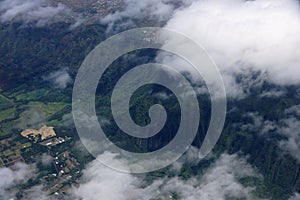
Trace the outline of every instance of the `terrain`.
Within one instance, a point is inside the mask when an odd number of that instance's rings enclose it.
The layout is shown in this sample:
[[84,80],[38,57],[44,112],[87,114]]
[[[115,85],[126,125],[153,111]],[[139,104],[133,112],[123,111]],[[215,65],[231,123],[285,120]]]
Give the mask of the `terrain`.
[[[36,176],[5,189],[6,192],[0,193],[0,198],[4,197],[4,193],[14,194],[17,199],[34,199],[32,190],[36,187],[42,188],[40,193],[51,199],[72,199],[72,189],[81,187],[82,177],[96,158],[89,154],[80,142],[72,117],[72,86],[79,68],[83,60],[95,46],[113,34],[107,30],[109,25],[98,23],[89,23],[70,29],[71,23],[67,21],[54,23],[47,26],[39,27],[29,25],[24,27],[22,22],[6,22],[0,24],[0,86],[1,90],[0,101],[0,166],[15,170],[20,168],[17,163],[24,163],[36,166],[38,172]],[[294,127],[288,122],[300,120],[300,116],[298,108],[300,100],[300,91],[298,86],[280,86],[263,80],[261,84],[247,87],[247,95],[241,99],[228,98],[227,116],[223,132],[217,144],[208,158],[195,163],[185,162],[179,172],[175,173],[171,166],[145,175],[144,188],[163,178],[179,177],[181,181],[187,181],[195,177],[204,177],[205,172],[226,154],[243,156],[259,175],[242,177],[237,180],[244,187],[253,188],[250,199],[274,199],[283,200],[288,199],[300,190],[300,166],[297,148],[292,148],[298,145],[298,137],[293,142],[293,133],[299,131],[296,123]],[[164,105],[170,116],[162,132],[152,138],[146,139],[139,139],[127,136],[117,126],[113,119],[110,107],[110,99],[113,87],[121,76],[134,66],[154,61],[160,51],[151,49],[132,52],[116,60],[104,74],[99,83],[96,96],[96,108],[99,122],[106,128],[108,138],[119,146],[131,152],[142,152],[153,151],[169,143],[175,135],[180,119],[180,107],[174,95],[167,89],[157,85],[148,85],[139,89],[133,96],[130,103],[130,111],[133,119],[137,124],[144,125],[149,123],[148,111],[151,105],[158,103]],[[56,3],[60,2],[73,8],[75,13],[84,10],[83,15],[88,16],[92,13],[104,15],[122,7],[122,1],[77,1],[57,0]],[[210,118],[210,103],[209,96],[205,93],[198,95],[201,119],[197,136],[193,143],[193,148],[200,148],[207,129]],[[53,126],[56,135],[46,141],[33,141],[21,136],[22,131],[29,129],[39,130],[42,125]],[[180,199],[176,191],[167,195],[166,199]],[[237,77],[236,81],[241,82],[249,77]],[[280,96],[269,94],[273,91],[281,92]],[[253,75],[250,79],[255,81],[260,74]],[[226,199],[247,199],[230,197]],[[137,20],[137,24],[146,23]],[[157,94],[167,94],[163,97]],[[105,7],[104,11],[100,10]]]

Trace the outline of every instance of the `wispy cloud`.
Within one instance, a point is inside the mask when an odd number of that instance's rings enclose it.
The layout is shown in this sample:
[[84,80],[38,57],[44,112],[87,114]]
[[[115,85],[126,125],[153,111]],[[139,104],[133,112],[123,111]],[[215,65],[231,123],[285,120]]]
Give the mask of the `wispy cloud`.
[[17,22],[21,22],[27,24],[33,24],[37,26],[44,26],[54,22],[65,16],[69,15],[72,11],[66,7],[66,6],[60,3],[56,5],[51,5],[48,0],[5,0],[0,2],[0,18],[1,22],[8,22],[12,21]]
[[64,89],[72,82],[71,77],[67,71],[68,70],[63,69],[61,70],[60,70],[52,72],[46,76],[42,77],[45,79],[43,80],[50,81],[54,86],[55,87],[60,89]]
[[288,199],[291,200],[299,200],[300,198],[300,194],[299,193],[295,193],[291,198]]
[[9,192],[6,190],[18,184],[26,183],[30,178],[34,177],[36,170],[35,166],[22,163],[18,163],[13,166],[14,169],[8,168],[0,168],[0,178],[1,176],[0,183],[0,199],[7,199],[14,198],[16,194],[13,193],[15,192]]
[[300,114],[300,106],[296,105],[286,109],[284,117],[280,120],[276,121],[265,119],[257,112],[244,114],[244,117],[249,117],[253,121],[245,124],[239,124],[240,128],[245,130],[249,130],[254,131],[267,137],[268,137],[272,134],[277,134],[283,137],[279,140],[277,139],[278,145],[281,149],[290,154],[300,162],[300,118],[299,120]]
[[105,17],[101,19],[101,23],[108,24],[109,30],[113,28],[115,24],[122,27],[129,27],[135,25],[134,21],[141,19],[145,19],[155,21],[158,23],[165,22],[171,18],[175,10],[179,7],[188,5],[193,1],[189,0],[185,1],[179,0],[153,0],[149,1],[133,0],[125,0],[125,7],[124,9],[111,14],[106,15]]
[[258,96],[262,97],[273,98],[278,98],[284,96],[286,93],[286,91],[277,89],[271,89],[268,91],[264,91]]
[[286,150],[292,155],[300,161],[300,120],[294,117],[292,117],[285,119],[281,120],[281,122],[283,125],[278,128],[278,133],[286,137],[287,138],[280,141],[279,140],[279,145],[282,149]]
[[300,105],[296,105],[294,106],[293,106],[285,110],[285,113],[288,115],[293,115],[299,117],[300,117]]
[[57,200],[57,197],[56,199],[54,195],[50,196],[43,186],[39,185],[35,186],[34,186],[26,190],[25,193],[27,194],[26,199],[29,200]]
[[[152,199],[164,199],[171,198],[176,196],[179,199],[194,200],[198,199],[217,200],[222,200],[230,197],[235,198],[253,199],[252,192],[254,188],[243,186],[239,181],[241,178],[251,176],[257,176],[257,174],[253,168],[248,164],[245,158],[242,158],[236,155],[223,154],[222,156],[213,163],[203,176],[198,175],[189,179],[183,179],[177,176],[157,178],[152,183],[148,183],[143,175],[137,176],[125,173],[118,172],[103,165],[97,161],[90,163],[83,173],[82,181],[79,188],[74,188],[71,193],[78,198],[93,200],[100,199],[122,200],[137,199],[143,199],[147,200]],[[114,154],[107,152],[99,156],[99,159],[105,159],[115,163],[126,167],[126,162],[119,158]]]

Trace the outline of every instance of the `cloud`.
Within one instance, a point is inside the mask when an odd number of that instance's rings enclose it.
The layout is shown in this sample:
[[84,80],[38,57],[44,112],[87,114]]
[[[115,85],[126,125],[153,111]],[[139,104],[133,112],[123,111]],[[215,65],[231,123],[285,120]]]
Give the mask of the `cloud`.
[[300,121],[297,117],[293,116],[286,116],[286,118],[280,120],[276,122],[277,121],[271,121],[267,120],[265,121],[261,121],[262,123],[258,126],[257,127],[257,129],[260,129],[260,133],[265,135],[267,136],[271,133],[275,133],[284,137],[284,138],[279,140],[278,142],[278,146],[283,150],[289,153],[290,154],[299,161],[300,161],[300,131],[299,129],[300,125]]
[[46,192],[43,186],[37,185],[38,186],[34,186],[26,190],[25,191],[26,195],[26,199],[29,200],[55,200],[58,199],[52,196],[49,196],[49,195],[47,191]]
[[[30,179],[35,180],[38,176],[39,172],[35,164],[17,163],[8,169],[8,167],[0,168],[0,177],[1,175],[0,184],[0,199],[15,199],[17,194],[18,190],[14,190],[21,184],[26,184]],[[36,185],[29,187],[31,188],[22,189],[23,198],[30,200],[51,200],[58,199],[49,195],[49,192],[46,187],[42,184],[34,184]],[[43,165],[48,166],[51,161],[51,156],[44,154],[37,158],[39,163],[40,161]]]
[[[237,124],[241,129],[246,130],[250,130],[259,132],[264,133],[263,128],[261,127],[266,126],[264,125],[268,123],[266,122],[265,122],[262,116],[260,116],[258,112],[251,112],[243,115],[243,118],[248,118],[252,119],[252,122],[248,123],[245,123]],[[268,128],[266,131],[269,130]]]
[[59,70],[54,72],[52,72],[46,76],[43,77],[44,80],[52,82],[55,87],[60,89],[64,89],[68,86],[67,85],[71,83],[71,77],[68,72],[64,69],[63,70]]
[[288,139],[286,139],[279,141],[279,145],[282,149],[286,150],[292,155],[300,161],[300,129],[299,131],[300,124],[300,120],[294,117],[290,117],[281,121],[282,124],[283,122],[283,126],[278,128],[278,133],[286,137]]
[[35,166],[22,163],[18,163],[13,166],[13,170],[12,168],[0,168],[0,178],[1,176],[0,183],[0,199],[7,199],[15,197],[15,195],[13,192],[9,192],[6,190],[18,184],[26,183],[30,178],[34,177],[36,170]]
[[288,115],[292,114],[293,115],[299,117],[300,117],[300,105],[297,105],[293,106],[285,110],[285,113]]
[[50,23],[57,21],[61,18],[70,14],[71,10],[64,5],[59,3],[55,6],[49,4],[51,3],[47,0],[5,0],[0,2],[0,18],[1,22],[22,22],[26,24],[32,23],[37,26],[44,26]]
[[299,193],[295,193],[291,198],[288,199],[291,200],[299,200],[300,198],[300,194]]
[[258,96],[262,97],[273,98],[278,98],[284,96],[286,93],[286,91],[282,90],[275,89],[271,89],[268,91],[264,91]]
[[[83,173],[84,173],[82,180],[83,182],[78,188],[74,189],[72,193],[76,196],[80,198],[92,200],[105,199],[115,200],[130,199],[139,199],[140,195],[139,195],[135,185],[138,183],[138,179],[129,174],[117,172],[107,167],[102,165],[99,161],[93,161]],[[107,152],[101,155],[100,159],[108,159],[112,162],[114,162],[121,166],[125,165],[123,161],[116,159],[114,154]]]
[[300,162],[300,119],[299,121],[300,113],[300,105],[295,105],[285,110],[285,117],[277,121],[272,121],[264,119],[258,112],[245,114],[243,117],[248,117],[252,119],[252,122],[244,124],[237,124],[242,129],[247,130],[254,131],[267,137],[272,134],[277,134],[284,137],[277,141],[279,147],[290,154]]
[[[240,75],[243,84],[246,86],[252,86],[252,84],[260,84],[264,81],[284,86],[287,85],[300,84],[300,51],[298,51],[300,43],[300,13],[299,2],[295,0],[262,0],[256,1],[234,0],[214,0],[210,1],[202,0],[193,2],[189,7],[176,10],[172,17],[167,23],[165,27],[179,31],[185,34],[203,46],[221,70],[227,90],[228,94],[232,96],[238,96],[244,94],[243,88],[237,83],[236,78]],[[261,75],[250,77],[255,73],[259,73]],[[194,56],[198,56],[196,51]]]
[[23,129],[30,128],[39,128],[43,125],[44,125],[47,120],[47,117],[43,114],[38,112],[35,108],[32,108],[24,112],[26,112],[26,117],[23,117],[18,120],[17,121],[16,127]]
[[258,176],[253,169],[246,161],[244,158],[240,158],[236,155],[223,154],[206,172],[202,177],[195,177],[188,180],[187,181],[179,179],[178,177],[172,178],[164,182],[162,188],[161,193],[166,193],[168,194],[177,193],[180,199],[193,200],[201,199],[214,200],[220,200],[230,198],[238,198],[253,199],[252,192],[254,188],[246,187],[239,183],[239,179],[243,177],[254,176]]
[[41,162],[43,166],[50,166],[52,164],[53,158],[49,155],[45,153],[43,153],[41,157]]
[[187,1],[179,0],[181,1],[175,0],[153,0],[149,1],[133,0],[125,0],[125,8],[120,11],[116,11],[115,13],[109,14],[100,20],[102,24],[108,24],[110,30],[116,23],[119,26],[123,26],[127,27],[134,24],[133,20],[145,19],[160,22],[164,22],[170,19],[175,9],[179,7],[189,5],[193,0],[185,0]]
[[[253,188],[243,186],[239,181],[242,177],[257,176],[255,171],[247,162],[245,158],[242,158],[236,155],[223,154],[210,167],[203,176],[198,176],[185,180],[177,176],[157,178],[151,183],[146,182],[145,175],[135,175],[119,172],[104,166],[96,160],[90,163],[83,172],[83,176],[81,179],[81,183],[78,188],[74,188],[71,192],[75,197],[75,199],[90,199],[88,200],[101,199],[121,200],[138,199],[146,200],[153,199],[166,199],[175,196],[179,199],[194,200],[198,199],[217,200],[222,200],[229,197],[238,198],[253,199],[252,194]],[[117,155],[107,152],[99,156],[99,158],[108,160],[122,166],[126,167],[126,161],[117,158]],[[189,160],[194,157],[190,155],[185,159]],[[189,153],[194,154],[193,151]]]
[[75,22],[74,20],[73,24],[70,25],[69,29],[72,30],[77,29],[75,28],[79,27],[84,24],[84,23],[88,20],[81,15],[79,15],[75,18]]
[[60,122],[61,126],[70,127],[74,127],[74,121],[72,113],[66,113],[68,114],[64,114],[61,121]]

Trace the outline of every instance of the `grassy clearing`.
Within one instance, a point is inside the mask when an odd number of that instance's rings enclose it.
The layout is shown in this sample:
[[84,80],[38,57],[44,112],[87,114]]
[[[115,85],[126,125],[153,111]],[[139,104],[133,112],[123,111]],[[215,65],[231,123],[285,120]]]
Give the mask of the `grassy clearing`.
[[20,145],[20,149],[31,147],[33,145],[29,142],[25,143]]
[[31,92],[19,94],[20,95],[15,96],[17,102],[18,101],[34,101],[38,100],[44,96],[46,96],[49,92],[48,90],[44,89],[37,89],[39,90],[35,90]]
[[57,120],[53,120],[51,121],[46,123],[47,126],[51,126],[56,127],[60,125],[61,123],[61,122]]
[[8,99],[2,95],[0,95],[0,110],[8,109],[9,108],[13,107],[13,103]]
[[0,122],[2,122],[2,121],[11,119],[15,118],[16,109],[15,108],[12,108],[8,109],[0,111]]
[[14,121],[9,121],[1,124],[0,127],[0,137],[2,137],[8,134],[13,133],[11,132],[12,128],[14,128],[16,125],[15,119]]
[[47,124],[48,119],[53,115],[64,108],[64,107],[68,105],[68,104],[61,102],[51,102],[47,104],[40,102],[31,102],[26,105],[22,106],[22,108],[26,109],[25,111],[20,114],[20,118],[17,121],[18,126],[22,127],[26,127],[37,128],[39,129],[42,124]]
[[42,115],[46,117],[48,117],[54,114],[68,105],[69,104],[67,104],[63,102],[51,102],[46,104],[42,102],[31,102],[26,105],[25,104],[25,108],[27,108],[27,110],[21,114],[29,114],[29,115],[33,113],[33,112],[37,112],[37,113]]
[[[27,127],[38,128],[43,124],[49,124],[48,119],[53,115],[65,108],[69,104],[62,102],[51,102],[47,103],[32,101],[27,104],[18,106],[18,110],[14,107],[4,110],[0,110],[0,137],[4,136],[8,134],[12,133],[12,129],[15,128],[23,129]],[[59,125],[60,121],[52,121],[51,125]],[[15,119],[17,115],[20,118]],[[19,113],[22,109],[23,111]]]

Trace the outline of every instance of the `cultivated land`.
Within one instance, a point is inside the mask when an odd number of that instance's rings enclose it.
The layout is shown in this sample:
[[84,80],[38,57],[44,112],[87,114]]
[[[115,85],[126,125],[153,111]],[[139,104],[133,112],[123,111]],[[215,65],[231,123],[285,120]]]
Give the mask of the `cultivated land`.
[[[54,125],[59,125],[62,117],[66,111],[70,112],[70,109],[65,108],[71,104],[65,102],[66,97],[62,94],[58,96],[50,92],[47,89],[41,88],[26,92],[25,86],[22,86],[10,91],[2,91],[0,94],[0,138],[10,134],[16,133],[27,128],[31,128],[38,129],[44,124],[48,125],[48,123]],[[19,129],[17,131],[13,129]]]

